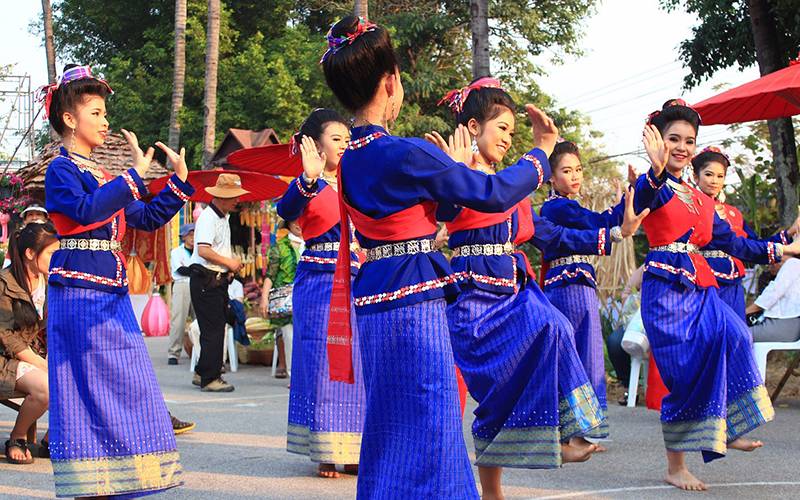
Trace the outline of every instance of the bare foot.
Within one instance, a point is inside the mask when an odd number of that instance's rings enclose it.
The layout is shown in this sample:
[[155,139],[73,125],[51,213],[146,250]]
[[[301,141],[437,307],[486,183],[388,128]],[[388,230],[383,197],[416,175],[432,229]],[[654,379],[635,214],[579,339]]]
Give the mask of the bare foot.
[[31,454],[29,450],[25,449],[21,449],[15,446],[11,446],[13,447],[9,447],[8,457],[14,460],[19,461],[25,461],[31,459]]
[[593,443],[589,441],[583,437],[575,437],[570,440],[570,446],[577,448],[581,448],[585,449],[594,446],[595,448],[594,452],[606,452],[607,448],[602,445],[598,443]]
[[346,464],[344,467],[344,473],[351,475],[358,475],[358,472],[359,468],[358,464]]
[[763,446],[763,442],[759,441],[755,441],[743,438],[738,438],[727,444],[728,448],[749,452],[754,451],[754,450]]
[[669,472],[665,478],[666,482],[680,489],[687,491],[704,491],[708,489],[705,484],[694,476],[687,468],[683,467],[673,472]]
[[340,476],[336,470],[334,464],[319,464],[318,473],[319,477],[326,478],[339,478]]
[[570,444],[562,444],[561,451],[562,462],[567,463],[584,462],[591,458],[592,454],[597,451],[597,445],[591,444],[587,446],[574,446]]

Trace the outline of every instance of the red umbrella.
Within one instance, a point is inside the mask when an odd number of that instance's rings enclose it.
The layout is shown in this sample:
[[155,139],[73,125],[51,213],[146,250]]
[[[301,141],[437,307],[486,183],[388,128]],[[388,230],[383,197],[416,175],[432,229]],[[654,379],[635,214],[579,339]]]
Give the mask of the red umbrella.
[[780,70],[707,99],[693,106],[701,116],[703,125],[738,123],[759,120],[765,120],[792,116],[800,114],[800,56],[797,60],[791,61],[789,67]]
[[[287,183],[273,176],[254,172],[222,170],[206,170],[202,171],[190,171],[187,181],[196,189],[191,201],[209,203],[212,199],[211,195],[206,192],[204,188],[214,186],[219,175],[223,173],[233,173],[241,178],[243,188],[251,192],[239,198],[241,202],[261,201],[273,199],[283,195],[288,187]],[[165,187],[170,175],[153,180],[149,186],[150,193],[158,193]]]
[[228,164],[235,168],[243,170],[268,174],[295,177],[299,176],[302,171],[302,161],[299,154],[291,155],[292,144],[278,144],[241,149],[229,154],[226,160]]

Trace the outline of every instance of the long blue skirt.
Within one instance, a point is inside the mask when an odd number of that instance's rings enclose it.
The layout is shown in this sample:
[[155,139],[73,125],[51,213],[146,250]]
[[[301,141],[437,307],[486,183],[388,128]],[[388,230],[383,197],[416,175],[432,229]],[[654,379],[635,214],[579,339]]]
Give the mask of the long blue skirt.
[[738,316],[744,320],[746,319],[745,308],[746,310],[745,297],[745,292],[741,280],[739,280],[734,283],[719,283],[718,295],[720,299],[731,307],[735,311]]
[[289,405],[287,437],[287,451],[309,456],[312,461],[319,463],[346,464],[358,464],[364,422],[365,394],[359,354],[359,337],[357,329],[353,328],[353,344],[354,384],[330,381],[327,351],[327,329],[330,298],[333,285],[333,272],[299,271],[296,277],[293,292],[293,317],[292,372]]
[[706,462],[724,456],[727,450],[727,444],[773,418],[774,411],[753,357],[748,328],[733,310],[719,298],[716,288],[689,289],[646,273],[642,289],[642,316],[653,356],[665,385],[670,392],[662,401],[661,418],[666,449],[674,451],[701,451]]
[[[574,336],[578,354],[582,362],[603,411],[607,413],[607,407],[605,361],[601,321],[599,312],[600,306],[595,288],[578,283],[548,288],[545,293],[551,303],[566,316],[574,330]],[[595,438],[606,438],[609,433],[608,423],[605,419],[602,425],[586,436]]]
[[358,499],[477,499],[478,495],[462,432],[462,422],[452,349],[446,319],[444,298],[385,311],[358,315],[364,378],[367,395],[367,407],[358,480]]
[[447,310],[455,359],[471,394],[478,401],[472,430],[476,451],[476,465],[527,468],[554,468],[561,465],[560,443],[576,435],[586,435],[601,425],[604,416],[575,348],[571,326],[566,318],[551,304],[535,284],[513,295],[499,294],[478,289],[465,290]]
[[49,444],[55,480],[56,495],[60,497],[115,495],[131,497],[144,495],[180,485],[181,468],[170,418],[128,296],[87,289],[50,285],[48,293],[48,364],[50,394],[49,409]]

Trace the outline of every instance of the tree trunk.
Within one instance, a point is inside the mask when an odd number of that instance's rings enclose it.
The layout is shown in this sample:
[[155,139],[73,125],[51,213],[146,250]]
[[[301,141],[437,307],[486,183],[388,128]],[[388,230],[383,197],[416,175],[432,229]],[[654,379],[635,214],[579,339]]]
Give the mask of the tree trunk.
[[[50,0],[42,0],[43,22],[45,41],[46,58],[48,77],[48,82],[52,84],[56,82],[57,78],[53,29],[53,24],[52,9]],[[52,140],[56,141],[60,137],[50,125],[50,135]]]
[[[795,136],[791,118],[781,118],[768,121],[775,176],[778,206],[781,224],[787,226],[793,223],[798,214],[798,184],[800,180]],[[786,67],[789,62],[783,60],[785,52],[782,48],[768,0],[749,0],[749,10],[759,69],[762,76]]]
[[204,108],[203,159],[202,157],[203,168],[208,168],[214,153],[215,140],[217,79],[219,48],[220,16],[220,0],[208,0],[208,19],[207,30]]
[[473,79],[491,75],[490,68],[489,32],[488,19],[488,0],[470,0],[470,23],[472,38]]
[[368,0],[355,0],[354,5],[354,15],[362,17],[365,19],[369,19],[368,14]]
[[187,0],[175,0],[175,15],[174,72],[171,109],[168,142],[168,146],[177,152],[180,144],[180,135],[181,129],[179,116],[183,103],[185,80],[185,42],[186,38],[185,34],[187,17]]

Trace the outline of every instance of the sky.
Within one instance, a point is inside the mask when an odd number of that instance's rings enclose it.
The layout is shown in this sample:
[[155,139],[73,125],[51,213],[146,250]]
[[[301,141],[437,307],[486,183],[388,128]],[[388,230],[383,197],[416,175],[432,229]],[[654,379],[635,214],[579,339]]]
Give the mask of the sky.
[[[538,61],[548,72],[539,82],[543,90],[554,97],[559,105],[580,110],[592,119],[592,128],[604,133],[602,141],[609,155],[641,150],[641,132],[645,117],[669,98],[682,97],[692,104],[718,93],[714,86],[732,87],[759,77],[757,68],[752,67],[742,71],[731,69],[718,72],[713,78],[688,92],[681,89],[686,70],[678,59],[678,47],[681,41],[689,37],[697,20],[694,16],[681,12],[666,12],[658,8],[658,0],[601,0],[595,15],[584,22],[584,36],[580,43],[585,54],[581,57],[568,57],[562,65],[555,66],[542,58]],[[0,65],[15,64],[14,74],[30,74],[34,88],[47,82],[44,50],[40,38],[29,33],[29,24],[40,16],[41,2],[24,0],[5,7],[0,22],[0,47],[3,47]],[[698,143],[721,140],[729,133],[724,126],[701,127]],[[646,168],[647,162],[641,154],[620,157],[642,171]],[[13,150],[17,140],[6,137],[0,147],[3,151]],[[0,104],[0,115],[8,108]]]

